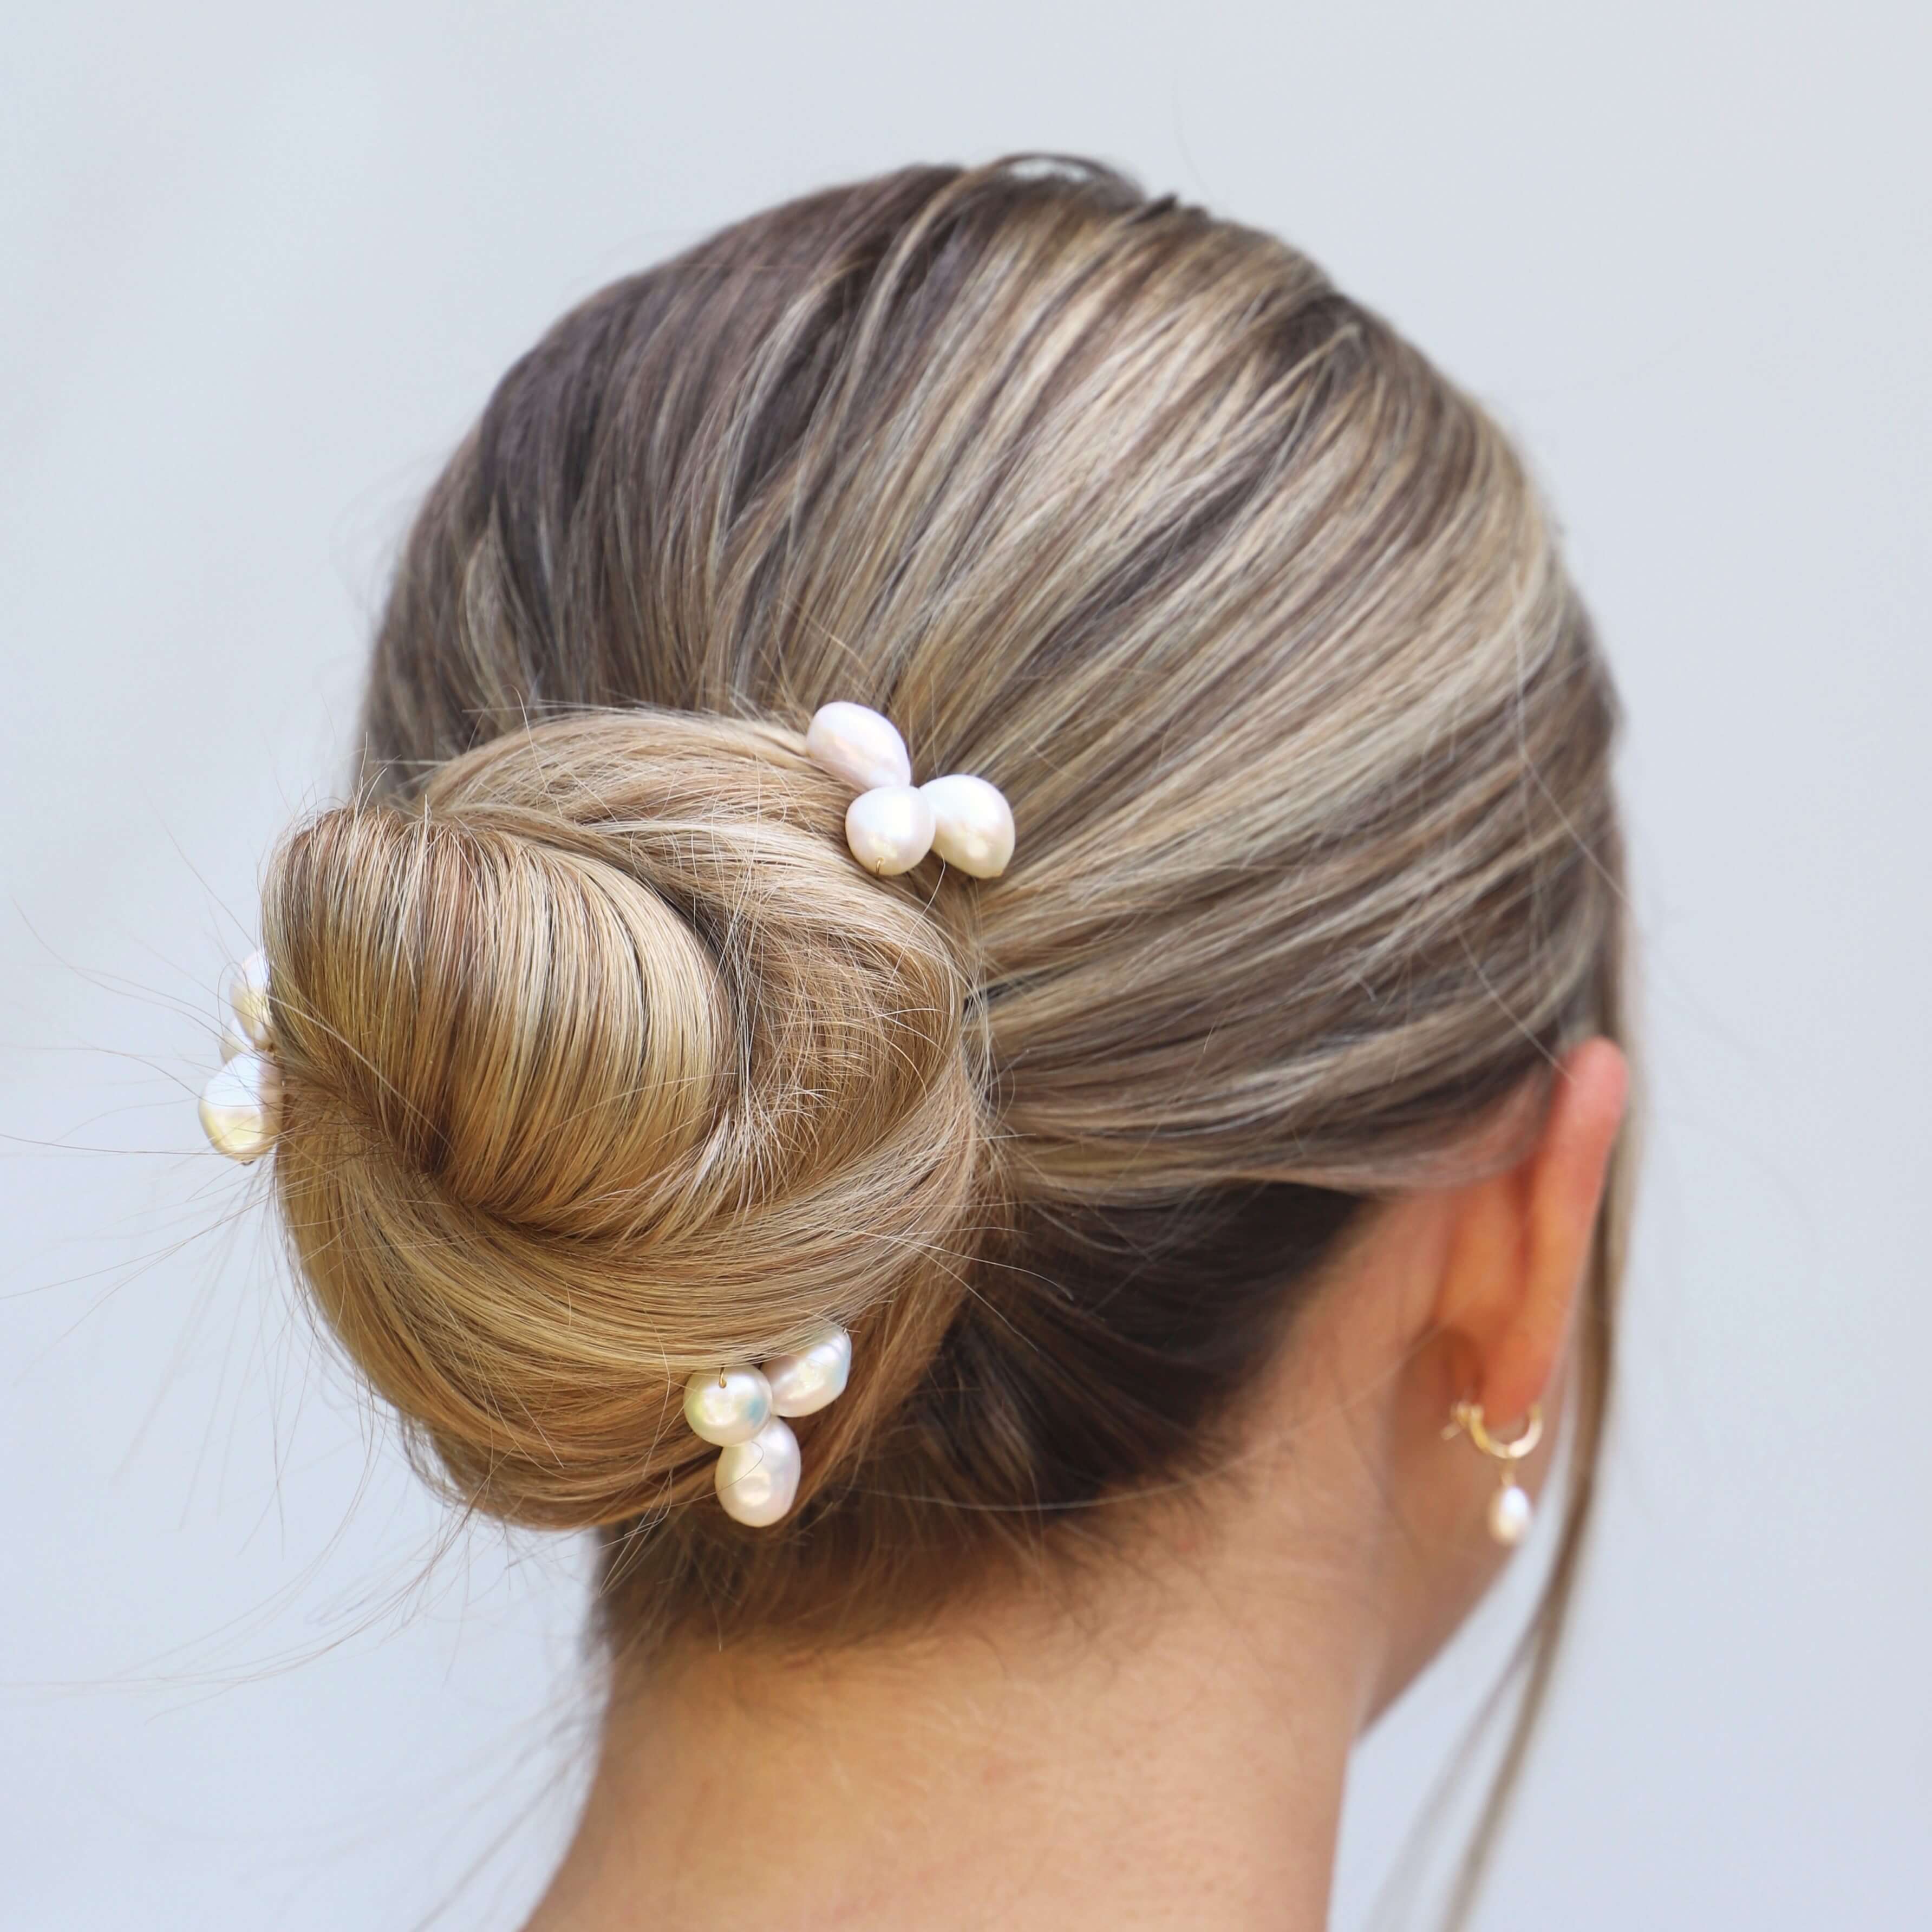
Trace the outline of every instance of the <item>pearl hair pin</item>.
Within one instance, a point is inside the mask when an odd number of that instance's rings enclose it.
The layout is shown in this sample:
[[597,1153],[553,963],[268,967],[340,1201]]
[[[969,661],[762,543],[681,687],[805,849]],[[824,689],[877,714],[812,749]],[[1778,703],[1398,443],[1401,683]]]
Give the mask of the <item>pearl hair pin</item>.
[[270,1018],[268,969],[266,954],[258,950],[232,971],[226,994],[230,1012],[221,1034],[222,1067],[208,1081],[200,1101],[199,1114],[204,1131],[214,1150],[242,1164],[251,1163],[272,1149],[279,1130],[281,1100],[280,1070],[273,1054]]
[[827,1322],[800,1350],[770,1358],[760,1366],[728,1365],[693,1375],[686,1385],[685,1419],[700,1439],[721,1448],[713,1481],[721,1504],[734,1520],[753,1527],[769,1527],[788,1514],[796,1499],[802,1468],[800,1444],[785,1420],[816,1413],[844,1392],[853,1354],[850,1335],[842,1327]]
[[882,713],[842,700],[826,704],[814,712],[806,735],[806,752],[813,762],[859,790],[844,817],[848,844],[860,864],[877,876],[895,876],[910,871],[935,850],[947,866],[974,877],[989,879],[1001,876],[1012,856],[1016,835],[1011,808],[998,788],[976,775],[948,774],[915,787],[910,754],[898,731]]

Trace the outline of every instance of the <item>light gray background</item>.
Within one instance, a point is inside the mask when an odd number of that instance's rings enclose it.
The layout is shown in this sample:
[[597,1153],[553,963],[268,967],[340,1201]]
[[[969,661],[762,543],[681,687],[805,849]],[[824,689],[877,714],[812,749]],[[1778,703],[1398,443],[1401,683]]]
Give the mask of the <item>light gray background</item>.
[[[0,1924],[22,1928],[398,1928],[514,1925],[568,1824],[583,1738],[580,1551],[448,1528],[294,1310],[245,1180],[204,1150],[194,1118],[223,963],[249,944],[256,865],[283,822],[340,777],[370,610],[409,508],[506,365],[567,302],[754,206],[892,164],[1044,147],[1090,152],[1297,241],[1400,324],[1518,430],[1558,502],[1630,704],[1627,782],[1646,953],[1654,1124],[1604,1518],[1568,1670],[1481,1922],[1489,1930],[1924,1925],[1932,1862],[1932,1312],[1926,1291],[1929,495],[1928,11],[1899,5],[1158,5],[428,6],[54,8],[10,8],[0,86]],[[1501,1601],[1363,1751],[1348,1816],[1336,1924],[1352,1928],[1509,1625]]]

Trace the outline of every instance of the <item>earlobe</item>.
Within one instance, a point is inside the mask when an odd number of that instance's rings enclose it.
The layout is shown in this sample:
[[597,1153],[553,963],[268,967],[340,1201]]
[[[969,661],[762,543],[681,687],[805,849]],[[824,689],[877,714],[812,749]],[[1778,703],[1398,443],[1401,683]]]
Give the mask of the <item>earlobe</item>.
[[1536,1143],[1515,1168],[1468,1190],[1438,1310],[1442,1326],[1457,1336],[1466,1384],[1456,1394],[1479,1402],[1498,1427],[1514,1423],[1544,1396],[1562,1352],[1589,1252],[1610,1163],[1626,1105],[1628,1082],[1626,1057],[1613,1042],[1597,1036],[1569,1049],[1558,1065]]

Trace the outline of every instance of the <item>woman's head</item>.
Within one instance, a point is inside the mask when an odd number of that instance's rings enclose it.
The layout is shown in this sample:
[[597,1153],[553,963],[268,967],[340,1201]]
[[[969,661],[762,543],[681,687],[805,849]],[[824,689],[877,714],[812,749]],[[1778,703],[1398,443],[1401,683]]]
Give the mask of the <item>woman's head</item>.
[[[1204,1479],[1226,1460],[1243,1401],[1375,1204],[1492,1168],[1534,1137],[1556,1056],[1619,1024],[1619,846],[1609,772],[1615,700],[1544,512],[1505,439],[1413,350],[1283,244],[1076,166],[914,170],[775,209],[590,299],[512,369],[434,490],[407,542],[381,628],[366,709],[359,802],[297,828],[272,866],[265,914],[286,1096],[276,1176],[302,1270],[338,1335],[467,1502],[511,1521],[604,1533],[607,1622],[617,1634],[824,1636],[912,1618],[1042,1552],[1093,1544],[1102,1502]],[[833,698],[874,705],[901,727],[920,772],[980,772],[1012,800],[1020,843],[1004,879],[860,873],[839,833],[846,791],[802,756],[806,718]],[[808,1423],[801,1504],[775,1529],[734,1524],[710,1496],[709,1451],[681,1424],[688,1374],[793,1347],[829,1316],[855,1337],[849,1393]],[[1600,1240],[1583,1340],[1582,1468],[1598,1426],[1614,1256]]]

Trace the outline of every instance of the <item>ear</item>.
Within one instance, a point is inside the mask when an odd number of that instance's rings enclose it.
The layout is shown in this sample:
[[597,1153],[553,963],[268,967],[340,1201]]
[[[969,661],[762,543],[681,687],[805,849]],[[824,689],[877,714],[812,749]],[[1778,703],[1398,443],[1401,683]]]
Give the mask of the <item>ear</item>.
[[1624,1054],[1610,1040],[1596,1036],[1573,1048],[1560,1060],[1536,1143],[1514,1168],[1460,1190],[1436,1310],[1436,1326],[1450,1336],[1457,1393],[1480,1402],[1493,1427],[1511,1428],[1544,1394],[1558,1361],[1584,1273],[1613,1146],[1624,1112],[1629,1078]]

